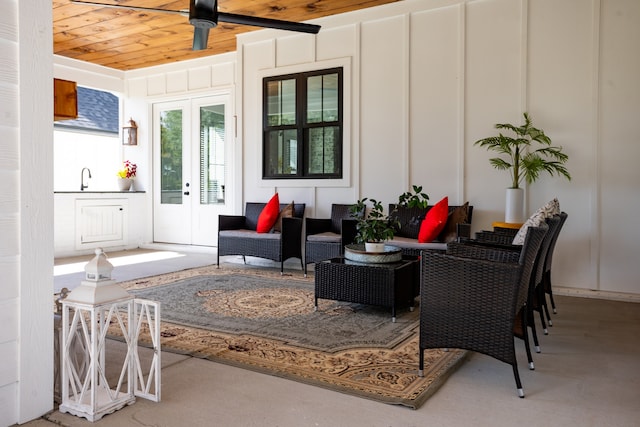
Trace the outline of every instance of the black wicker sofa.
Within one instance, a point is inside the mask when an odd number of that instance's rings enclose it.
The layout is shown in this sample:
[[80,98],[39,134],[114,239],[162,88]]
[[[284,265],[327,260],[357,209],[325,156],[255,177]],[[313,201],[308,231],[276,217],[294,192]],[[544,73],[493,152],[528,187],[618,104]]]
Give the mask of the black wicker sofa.
[[[397,218],[400,223],[400,228],[395,234],[394,238],[386,242],[389,245],[401,248],[404,255],[415,256],[419,256],[421,251],[426,250],[446,250],[448,241],[454,240],[460,237],[470,238],[473,206],[466,204],[459,206],[448,206],[448,219],[444,229],[435,241],[427,243],[419,243],[418,239],[421,223],[427,212],[434,206],[429,206],[425,209],[400,207],[394,204],[389,204],[389,209],[390,215]],[[462,215],[462,211],[466,211],[466,215]]]
[[[302,251],[302,233],[305,204],[293,204],[293,217],[282,217],[281,232],[273,231],[266,233],[258,233],[256,229],[259,215],[267,203],[246,202],[245,215],[219,215],[217,262],[219,267],[220,256],[231,255],[253,256],[272,260],[281,264],[281,274],[284,269],[284,261],[290,258],[300,258],[302,267],[304,270]],[[280,211],[288,205],[280,204]]]

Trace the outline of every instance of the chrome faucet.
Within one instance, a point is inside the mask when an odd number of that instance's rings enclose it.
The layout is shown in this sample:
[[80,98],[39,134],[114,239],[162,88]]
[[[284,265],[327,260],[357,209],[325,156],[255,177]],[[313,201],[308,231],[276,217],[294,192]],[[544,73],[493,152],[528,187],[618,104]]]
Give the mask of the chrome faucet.
[[81,191],[82,191],[86,188],[88,188],[88,181],[86,186],[84,183],[84,171],[86,170],[88,173],[88,179],[92,178],[91,177],[91,173],[89,168],[85,167],[84,167],[81,172]]

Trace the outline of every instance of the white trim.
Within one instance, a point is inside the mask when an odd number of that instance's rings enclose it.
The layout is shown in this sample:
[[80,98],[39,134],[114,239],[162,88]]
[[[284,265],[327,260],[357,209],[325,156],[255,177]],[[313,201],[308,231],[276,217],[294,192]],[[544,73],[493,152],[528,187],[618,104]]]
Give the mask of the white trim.
[[402,132],[401,136],[402,146],[402,154],[403,162],[406,166],[405,173],[401,175],[402,184],[402,188],[410,188],[413,170],[411,168],[411,154],[410,150],[411,146],[411,124],[410,119],[411,101],[411,17],[408,13],[401,16],[404,30],[403,35],[402,63],[404,67],[403,71],[402,100]]
[[592,179],[591,191],[590,224],[591,230],[590,249],[591,259],[590,264],[591,270],[590,277],[596,278],[594,285],[597,289],[601,288],[601,262],[602,240],[602,210],[601,206],[602,196],[601,156],[602,150],[602,139],[600,121],[600,53],[601,43],[600,36],[601,16],[601,0],[594,0],[593,5],[593,14],[592,67],[591,71],[592,95],[592,104],[593,109],[591,123],[591,145],[593,152]]
[[342,150],[343,154],[342,163],[342,179],[261,179],[263,154],[262,131],[258,149],[260,154],[256,157],[256,168],[259,172],[257,182],[258,187],[276,188],[281,187],[351,187],[351,147],[354,142],[352,138],[353,125],[352,92],[352,78],[351,57],[344,57],[335,59],[318,61],[311,63],[299,64],[257,71],[258,87],[261,89],[257,91],[255,104],[260,106],[260,114],[256,114],[256,129],[263,129],[262,118],[262,80],[267,77],[308,72],[318,70],[343,67],[343,131]]
[[8,195],[15,198],[16,216],[4,215],[3,222],[9,225],[10,233],[20,239],[14,247],[11,243],[6,254],[11,258],[11,267],[18,271],[19,288],[18,307],[18,325],[15,360],[2,360],[7,363],[6,369],[16,371],[15,400],[0,404],[4,407],[12,406],[16,411],[17,419],[10,421],[22,424],[42,415],[53,408],[53,324],[52,308],[53,280],[53,219],[54,215],[53,196],[53,144],[44,141],[51,141],[53,133],[53,65],[52,9],[49,1],[16,1],[16,8],[1,6],[2,13],[14,9],[18,14],[2,20],[2,25],[16,23],[18,39],[14,58],[6,58],[10,67],[19,66],[11,78],[17,78],[16,84],[8,82],[8,76],[0,78],[12,91],[17,89],[19,102],[9,99],[15,108],[3,122],[18,130],[19,165],[17,170],[10,173],[18,178],[17,192]]
[[619,292],[605,291],[564,287],[555,287],[554,285],[553,290],[554,295],[578,297],[619,301],[640,303],[640,294],[625,293]]
[[457,175],[457,191],[460,198],[457,202],[461,205],[467,200],[466,189],[467,189],[465,176],[466,172],[465,168],[466,152],[465,144],[466,138],[466,96],[466,59],[467,55],[466,28],[467,8],[465,4],[461,4],[457,6],[459,11],[458,58],[458,72],[459,76],[458,87],[458,133],[457,148],[458,152]]

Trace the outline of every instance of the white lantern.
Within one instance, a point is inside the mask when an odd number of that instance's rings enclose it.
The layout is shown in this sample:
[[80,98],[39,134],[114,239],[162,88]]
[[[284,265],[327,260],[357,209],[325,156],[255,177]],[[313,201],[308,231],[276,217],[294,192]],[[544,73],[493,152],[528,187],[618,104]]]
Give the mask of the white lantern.
[[[84,417],[93,422],[112,412],[134,403],[137,395],[157,401],[160,397],[160,382],[159,303],[137,300],[111,278],[112,266],[101,249],[96,249],[96,255],[85,267],[85,280],[62,301],[62,335],[61,380],[62,386],[60,411]],[[149,330],[155,353],[147,379],[140,371],[137,344],[140,331],[143,323]],[[116,342],[106,338],[109,333],[121,336],[126,346],[125,354],[120,357],[106,357],[108,346]],[[83,363],[79,363],[77,352],[69,351],[74,347],[78,347],[79,342],[85,351]],[[117,381],[108,381],[108,371],[117,373]]]

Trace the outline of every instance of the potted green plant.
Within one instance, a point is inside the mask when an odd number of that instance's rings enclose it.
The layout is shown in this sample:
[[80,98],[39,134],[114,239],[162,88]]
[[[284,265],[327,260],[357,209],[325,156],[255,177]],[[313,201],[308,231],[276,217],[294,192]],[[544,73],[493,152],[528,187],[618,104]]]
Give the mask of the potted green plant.
[[422,191],[422,186],[413,185],[411,190],[404,193],[399,196],[398,201],[393,210],[389,215],[398,218],[401,228],[408,227],[419,227],[421,222],[424,218],[426,209],[428,208],[429,196]]
[[413,208],[426,209],[428,206],[429,196],[422,191],[422,186],[413,185],[411,190],[404,193],[399,196],[398,202],[398,206],[409,208]]
[[[383,207],[381,202],[374,199],[363,198],[350,207],[350,211],[353,217],[358,218],[356,226],[357,233],[354,242],[364,244],[366,252],[384,252],[384,241],[392,239],[399,225],[397,219],[385,215]],[[367,200],[372,204],[371,208],[367,210]]]
[[507,200],[505,214],[505,222],[512,223],[520,223],[524,221],[523,209],[524,193],[520,185],[524,180],[529,184],[534,183],[544,171],[552,175],[564,176],[571,181],[571,177],[565,165],[569,157],[562,151],[562,147],[552,146],[550,138],[540,129],[533,127],[531,116],[525,111],[524,116],[525,124],[518,126],[510,124],[496,124],[495,129],[505,129],[514,133],[515,137],[507,136],[500,133],[498,135],[478,140],[474,144],[503,155],[503,157],[496,157],[489,160],[492,166],[497,169],[509,171],[511,176],[511,185],[507,190]]

